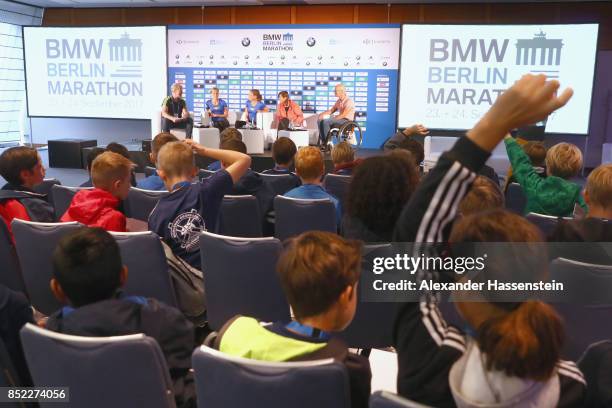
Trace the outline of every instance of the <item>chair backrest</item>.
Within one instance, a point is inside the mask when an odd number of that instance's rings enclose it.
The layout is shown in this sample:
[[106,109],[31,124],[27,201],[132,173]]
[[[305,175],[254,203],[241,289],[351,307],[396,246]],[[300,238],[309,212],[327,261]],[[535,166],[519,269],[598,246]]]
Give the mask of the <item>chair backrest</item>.
[[509,184],[507,190],[505,194],[505,205],[506,209],[521,215],[523,214],[527,203],[527,199],[522,187],[520,184],[514,182]]
[[274,200],[274,205],[276,222],[275,227],[275,236],[281,240],[295,236],[307,231],[315,230],[333,232],[337,232],[337,224],[335,206],[329,199],[296,199],[283,196],[276,196]]
[[377,391],[370,395],[370,402],[369,407],[372,408],[431,408],[431,407],[406,399],[398,395],[389,392],[383,391]]
[[[359,293],[356,312],[352,321],[346,329],[338,334],[351,348],[381,348],[393,346],[393,330],[398,310],[398,302],[363,301]],[[388,257],[393,255],[393,247],[389,244],[363,246],[362,269],[358,291],[367,290],[372,287],[373,273],[372,275],[374,257]]]
[[266,362],[230,356],[202,345],[193,352],[192,363],[195,374],[197,398],[199,406],[211,407],[240,408],[254,405],[271,408],[291,407],[296,408],[316,407],[327,408],[349,408],[350,402],[348,376],[345,367],[332,359],[301,362]]
[[265,182],[269,184],[276,195],[282,195],[286,193],[293,188],[297,187],[296,177],[288,174],[267,174],[259,173]]
[[[557,225],[560,217],[546,215],[542,214],[534,213],[528,213],[525,217],[531,222],[537,226],[543,233],[544,237],[548,237],[553,231]],[[571,219],[570,217],[565,219]]]
[[207,178],[211,176],[216,172],[214,171],[213,171],[205,169],[200,169],[198,173],[198,176],[199,180],[202,180]]
[[203,231],[200,237],[200,249],[206,294],[208,323],[213,330],[219,330],[226,321],[238,314],[254,317],[266,321],[289,320],[289,308],[276,273],[276,263],[282,249],[280,241],[274,238],[242,238],[223,236]]
[[146,166],[145,165],[144,170],[145,177],[149,177],[155,174],[156,172],[156,167]]
[[32,305],[44,314],[49,315],[62,306],[55,298],[50,289],[50,280],[53,274],[52,255],[57,244],[63,236],[82,227],[78,222],[60,223],[40,223],[13,219],[12,224],[12,230],[14,235],[17,253],[20,261],[23,279]]
[[54,178],[47,178],[43,180],[43,182],[35,186],[34,185],[33,191],[40,194],[45,194],[47,197],[47,201],[52,204],[52,198],[50,194],[53,186],[56,185],[61,185],[60,181]]
[[78,191],[83,190],[93,189],[93,187],[71,187],[59,185],[53,185],[51,188],[51,197],[55,212],[55,219],[58,220],[61,218],[69,207],[74,196]]
[[255,196],[251,195],[224,195],[220,209],[218,227],[217,227],[219,234],[238,237],[262,237],[262,225],[259,204]]
[[[69,395],[70,405],[76,407],[110,407],[117,406],[175,408],[173,387],[165,360],[159,346],[155,340],[142,334],[111,337],[85,337],[60,334],[28,324],[21,330],[21,337],[27,361],[35,386],[69,387]],[[41,407],[53,407],[57,405],[52,403],[40,403]]]
[[126,216],[132,218],[144,221],[148,221],[149,216],[161,198],[170,194],[166,191],[155,191],[147,190],[131,187],[127,198],[124,203]]
[[550,278],[564,285],[563,296],[562,300],[575,303],[595,305],[598,304],[605,304],[612,305],[612,265],[598,265],[562,258],[555,258],[550,265]]
[[133,232],[123,233],[111,232],[119,246],[123,263],[128,267],[128,279],[123,289],[129,294],[154,298],[172,306],[178,306],[165,255],[160,239],[155,233],[148,231],[144,232]]
[[341,208],[345,209],[345,201],[347,200],[349,188],[352,177],[347,175],[327,174],[323,181],[323,185],[326,191],[331,194],[335,196],[339,200],[341,204]]
[[18,386],[22,385],[19,376],[17,372],[3,340],[0,337],[0,387]]
[[19,262],[13,241],[3,217],[0,217],[0,265],[2,265],[0,272],[0,284],[2,284],[13,290],[27,294],[22,276]]

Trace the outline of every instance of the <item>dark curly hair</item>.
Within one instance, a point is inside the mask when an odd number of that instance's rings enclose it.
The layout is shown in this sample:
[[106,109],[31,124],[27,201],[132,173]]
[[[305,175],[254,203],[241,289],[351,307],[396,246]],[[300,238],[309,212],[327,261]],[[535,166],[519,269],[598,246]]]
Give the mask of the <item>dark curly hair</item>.
[[346,204],[347,215],[358,220],[371,231],[381,236],[390,236],[397,220],[404,206],[416,188],[419,178],[416,168],[408,161],[396,156],[378,156],[368,158],[359,165],[354,172],[350,186]]

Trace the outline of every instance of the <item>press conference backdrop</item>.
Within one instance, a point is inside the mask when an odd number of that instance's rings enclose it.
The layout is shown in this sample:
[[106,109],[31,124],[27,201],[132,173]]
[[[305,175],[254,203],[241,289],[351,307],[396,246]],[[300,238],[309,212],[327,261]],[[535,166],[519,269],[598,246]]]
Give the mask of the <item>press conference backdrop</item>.
[[399,25],[294,25],[278,26],[168,26],[168,86],[175,82],[184,84],[186,101],[189,109],[199,113],[203,110],[211,88],[220,88],[220,97],[226,100],[232,110],[244,110],[249,89],[256,88],[260,90],[268,107],[272,110],[276,109],[278,91],[289,91],[291,98],[299,104],[305,113],[317,113],[327,110],[335,103],[334,86],[343,83],[356,106],[356,120],[364,131],[364,147],[378,148],[395,130],[400,31]]
[[543,74],[559,80],[562,87],[572,87],[575,95],[566,106],[550,116],[546,124],[546,133],[587,134],[589,124],[598,32],[598,24],[579,24],[575,25],[402,25],[402,39],[398,126],[402,127],[417,123],[426,123],[429,128],[442,129],[469,129],[485,113],[500,94],[526,73]]
[[28,112],[30,116],[111,118],[134,119],[149,119],[154,111],[159,108],[166,93],[166,28],[162,26],[144,27],[24,27],[24,39]]

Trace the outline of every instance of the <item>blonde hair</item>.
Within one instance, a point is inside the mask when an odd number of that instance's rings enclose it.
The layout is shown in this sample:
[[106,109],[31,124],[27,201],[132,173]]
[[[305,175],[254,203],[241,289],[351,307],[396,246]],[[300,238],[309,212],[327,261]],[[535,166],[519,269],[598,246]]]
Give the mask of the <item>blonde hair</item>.
[[171,142],[164,145],[159,152],[157,158],[157,162],[158,168],[164,172],[167,177],[178,177],[189,176],[195,167],[194,156],[191,148],[187,145],[179,141],[175,142]]
[[591,203],[604,208],[608,208],[612,207],[612,163],[607,164],[603,164],[594,169],[587,178],[586,189],[588,193],[589,200]]
[[183,88],[181,84],[179,83],[174,83],[171,87],[171,91],[173,92],[180,89],[182,93],[183,89]]
[[105,190],[109,190],[115,181],[124,179],[130,174],[134,166],[134,165],[130,160],[119,154],[110,151],[106,151],[95,158],[91,167],[91,176],[93,185],[97,188]]
[[499,187],[487,177],[479,175],[477,176],[468,193],[461,201],[459,205],[459,210],[461,214],[465,216],[467,215],[494,209],[503,209],[504,205],[504,197]]
[[549,149],[546,155],[546,166],[549,174],[566,179],[570,178],[578,174],[578,173],[582,167],[583,161],[582,154],[579,148],[572,144],[563,142],[555,145]]
[[348,142],[344,141],[333,147],[331,154],[332,160],[334,164],[339,164],[344,163],[351,162],[355,160],[354,151],[351,145]]
[[295,157],[295,167],[298,174],[302,179],[309,180],[320,177],[324,171],[324,164],[323,157],[320,150],[316,147],[312,146],[304,147],[299,149]]

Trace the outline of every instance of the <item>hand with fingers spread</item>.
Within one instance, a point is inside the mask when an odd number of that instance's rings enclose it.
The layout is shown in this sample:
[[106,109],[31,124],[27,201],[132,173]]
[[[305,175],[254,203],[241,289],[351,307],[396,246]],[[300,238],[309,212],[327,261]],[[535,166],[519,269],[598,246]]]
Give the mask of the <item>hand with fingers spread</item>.
[[468,137],[485,150],[491,151],[503,138],[510,130],[522,126],[532,124],[544,119],[551,113],[565,105],[574,93],[571,88],[565,89],[558,97],[557,92],[560,86],[559,82],[555,80],[547,81],[546,76],[529,74],[524,76],[498,98],[491,108],[468,134]]

